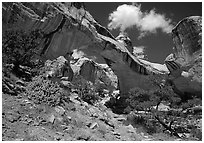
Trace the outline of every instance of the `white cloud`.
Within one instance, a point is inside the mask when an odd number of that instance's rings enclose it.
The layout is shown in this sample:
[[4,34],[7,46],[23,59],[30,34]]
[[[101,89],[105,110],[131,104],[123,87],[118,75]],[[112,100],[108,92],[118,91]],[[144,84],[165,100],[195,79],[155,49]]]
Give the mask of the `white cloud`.
[[141,23],[141,30],[144,31],[157,32],[155,31],[157,28],[161,28],[163,32],[169,33],[170,32],[172,28],[170,24],[171,21],[170,20],[166,20],[165,16],[160,14],[155,13],[155,12],[156,11],[152,10],[142,18]]
[[116,29],[118,28],[121,30],[119,31],[124,31],[128,28],[135,26],[140,32],[140,34],[139,38],[144,37],[146,34],[151,33],[156,33],[157,31],[157,29],[161,29],[163,33],[170,33],[173,27],[173,26],[171,23],[171,19],[166,18],[164,14],[162,14],[156,13],[154,9],[150,10],[150,12],[142,12],[141,9],[141,5],[136,4],[132,5],[123,4],[123,5],[118,6],[117,10],[112,12],[109,16],[110,23],[108,24],[108,28],[112,30],[112,29]]
[[124,5],[119,6],[116,11],[115,11],[109,15],[109,20],[111,21],[108,25],[109,28],[112,29],[120,28],[121,31],[124,31],[125,29],[134,25],[138,22],[140,21],[142,14],[142,12],[140,10],[140,6],[136,7],[138,6],[128,5],[124,4]]

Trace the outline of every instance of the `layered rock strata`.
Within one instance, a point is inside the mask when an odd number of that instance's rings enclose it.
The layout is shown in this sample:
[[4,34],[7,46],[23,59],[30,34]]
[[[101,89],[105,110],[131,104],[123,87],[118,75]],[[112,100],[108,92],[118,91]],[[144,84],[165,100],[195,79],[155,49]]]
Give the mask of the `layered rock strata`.
[[174,49],[174,53],[169,55],[166,59],[165,62],[170,72],[169,81],[173,84],[175,91],[184,97],[188,98],[188,96],[193,96],[191,95],[197,96],[201,98],[202,96],[202,18],[199,16],[193,16],[185,18],[178,23],[172,31],[172,35],[174,44],[175,45]]
[[71,67],[76,75],[80,75],[85,79],[91,82],[96,85],[101,85],[105,88],[109,89],[110,90],[114,90],[118,88],[118,79],[117,77],[109,67],[105,64],[98,64],[94,62],[94,61],[84,57],[83,57],[79,59],[78,60],[78,61],[74,63],[71,63]]
[[48,60],[45,62],[46,74],[45,76],[48,78],[57,80],[56,79],[60,80],[63,77],[67,77],[68,82],[69,81],[72,81],[74,74],[74,73],[67,60],[62,56],[58,57],[59,58],[52,60],[54,61]]
[[[151,66],[155,64],[136,58],[121,42],[118,42],[108,30],[95,21],[93,17],[85,9],[83,3],[3,3],[3,29],[6,30],[13,28],[18,29],[22,29],[29,33],[30,31],[37,30],[41,30],[44,36],[39,47],[41,50],[41,56],[44,61],[48,59],[52,60],[62,56],[69,60],[66,55],[70,55],[75,49],[85,54],[84,56],[98,63],[103,64],[107,63],[111,68],[117,76],[119,81],[119,87],[122,94],[128,92],[130,88],[139,87],[147,90],[158,87],[148,80],[148,74],[163,74],[168,73],[168,70],[162,70],[157,66]],[[125,40],[124,38],[119,40]]]

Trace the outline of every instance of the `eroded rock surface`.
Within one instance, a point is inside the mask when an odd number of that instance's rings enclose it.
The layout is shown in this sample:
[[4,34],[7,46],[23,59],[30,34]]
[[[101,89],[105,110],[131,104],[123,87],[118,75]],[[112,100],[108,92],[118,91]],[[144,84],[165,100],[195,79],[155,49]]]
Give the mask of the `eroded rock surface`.
[[[79,3],[80,4],[70,3],[3,3],[3,29],[10,29],[14,24],[16,29],[22,29],[28,32],[35,30],[41,30],[44,36],[39,47],[41,50],[41,56],[44,61],[48,59],[52,60],[58,58],[60,55],[65,57],[75,50],[82,52],[87,58],[91,59],[100,64],[108,64],[112,69],[119,79],[119,86],[122,93],[127,93],[130,89],[138,86],[144,89],[150,89],[156,86],[148,80],[147,75],[155,73],[156,74],[163,74],[167,71],[160,71],[160,69],[153,67],[145,62],[141,61],[131,54],[131,41],[127,37],[118,39],[118,42],[107,29],[96,22],[89,12],[84,9],[84,5]],[[114,63],[114,64],[110,66],[110,63]]]
[[127,48],[130,53],[133,53],[133,46],[131,40],[127,35],[128,34],[122,33],[120,33],[116,38],[117,41]]
[[175,47],[174,48],[174,53],[169,55],[166,59],[165,62],[170,72],[169,80],[171,81],[174,86],[175,91],[181,95],[186,96],[190,95],[194,95],[200,97],[202,97],[202,18],[199,16],[192,16],[190,17],[184,18],[184,19],[180,21],[172,31],[172,35]]
[[62,56],[61,56],[56,59],[52,61],[51,60],[47,60],[45,63],[46,68],[47,72],[46,70],[46,74],[45,76],[51,79],[55,79],[59,78],[59,79],[63,77],[67,77],[69,82],[70,81],[73,79],[74,74],[72,70],[68,61]]
[[119,88],[118,87],[118,80],[117,76],[116,76],[108,65],[104,64],[98,64],[92,60],[84,57],[79,59],[78,60],[76,63],[71,63],[71,66],[75,74],[76,75],[80,75],[85,79],[92,82],[94,84],[100,84],[105,86],[106,88],[111,90]]

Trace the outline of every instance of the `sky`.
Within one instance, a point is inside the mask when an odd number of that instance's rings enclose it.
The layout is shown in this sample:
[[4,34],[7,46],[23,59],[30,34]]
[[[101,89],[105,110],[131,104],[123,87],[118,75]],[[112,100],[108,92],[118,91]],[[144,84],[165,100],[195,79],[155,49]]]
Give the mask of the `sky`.
[[186,17],[195,15],[196,16],[202,16],[202,2],[146,2],[134,3],[126,2],[128,3],[114,2],[85,2],[85,6],[86,8],[94,18],[96,20],[103,26],[109,28],[111,32],[116,38],[120,32],[126,32],[131,40],[134,47],[143,49],[144,53],[148,56],[148,61],[163,64],[165,59],[169,54],[173,52],[172,47],[173,49],[173,41],[171,35],[171,29],[181,20]]

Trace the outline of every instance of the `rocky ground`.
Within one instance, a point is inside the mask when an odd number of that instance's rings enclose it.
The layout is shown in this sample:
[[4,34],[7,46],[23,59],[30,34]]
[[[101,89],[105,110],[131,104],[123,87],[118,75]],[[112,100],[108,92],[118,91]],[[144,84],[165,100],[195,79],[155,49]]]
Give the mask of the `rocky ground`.
[[[144,128],[144,124],[138,124],[135,120],[135,116],[146,116],[146,121],[152,121],[142,109],[140,114],[132,112],[129,114],[120,112],[120,108],[121,104],[107,106],[106,102],[110,99],[117,100],[112,93],[120,89],[121,99],[124,92],[128,93],[130,89],[137,87],[146,91],[159,87],[150,77],[154,76],[156,82],[156,75],[165,76],[163,82],[158,82],[160,87],[168,84],[174,88],[174,92],[183,97],[183,102],[187,95],[191,96],[196,96],[201,102],[202,92],[202,43],[201,37],[202,33],[201,17],[199,16],[185,18],[172,31],[174,44],[177,52],[167,57],[164,65],[154,63],[135,57],[132,53],[133,47],[129,38],[124,35],[120,35],[115,39],[109,31],[109,30],[99,24],[84,8],[84,3],[3,3],[3,20],[2,71],[2,141],[41,141],[66,140],[70,141],[74,140],[97,141],[154,141],[163,140],[165,141],[202,140],[202,104],[194,101],[187,103],[186,106],[193,105],[188,109],[182,111],[183,106],[176,116],[172,113],[166,118],[170,120],[166,122],[162,119],[165,124],[170,123],[166,130],[161,124],[161,129],[153,126],[150,128]],[[108,91],[110,94],[99,96],[99,90],[96,92],[90,88],[73,88],[75,75],[81,76],[88,82],[92,82],[93,88],[97,88]],[[173,136],[167,129],[171,124],[180,138]],[[179,108],[172,109],[166,104],[161,110],[166,109],[177,112]],[[39,68],[42,63],[45,67],[45,76],[41,74],[42,70]],[[175,118],[173,125],[171,123],[171,117]],[[43,78],[37,78],[31,81],[36,75]],[[151,129],[156,131],[150,134]],[[92,99],[97,101],[92,104]],[[154,117],[153,121],[159,122]],[[184,58],[184,62],[179,60]],[[51,82],[51,80],[59,83]],[[61,103],[61,96],[63,99]]]
[[151,135],[145,132],[142,128],[133,126],[128,115],[121,114],[117,114],[113,113],[111,109],[106,107],[104,104],[104,100],[94,105],[91,105],[79,99],[78,95],[74,92],[70,94],[69,100],[61,106],[51,107],[45,104],[35,104],[30,100],[26,98],[23,94],[18,94],[17,96],[13,96],[8,94],[3,94],[2,97],[2,141],[52,141],[54,140],[59,141],[67,140],[72,141],[76,140],[95,141],[135,141],[167,140],[183,140],[172,136],[162,133]]
[[[86,103],[86,102],[79,100],[77,94],[73,93],[70,98],[70,101],[66,103],[64,107],[59,106],[55,107],[50,107],[45,104],[37,105],[32,102],[22,95],[14,96],[7,94],[2,94],[2,102],[3,106],[2,113],[2,140],[7,141],[33,141],[40,140],[38,141],[69,140],[71,141],[76,140],[87,140],[98,141],[102,140],[109,141],[135,140],[139,141],[146,140],[155,140],[155,138],[143,132],[139,129],[135,129],[128,121],[126,115],[122,115],[116,114],[106,107],[101,103],[94,106]],[[168,137],[171,141],[176,139],[172,137]],[[160,136],[162,141],[164,140],[162,136]]]
[[123,115],[119,115],[115,114],[109,109],[102,105],[93,106],[86,103],[78,100],[73,97],[77,96],[75,94],[70,98],[70,102],[64,107],[58,106],[54,108],[50,107],[46,105],[37,105],[33,103],[24,97],[20,95],[16,96],[12,96],[7,94],[2,95],[3,100],[2,123],[2,140],[13,141],[31,141],[38,140],[42,141],[61,140],[91,140],[95,141],[106,140],[153,140],[153,137],[148,136],[141,132],[137,132],[132,126],[124,123],[126,119]]

